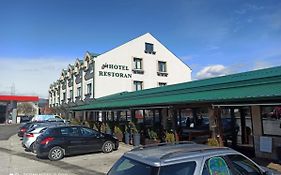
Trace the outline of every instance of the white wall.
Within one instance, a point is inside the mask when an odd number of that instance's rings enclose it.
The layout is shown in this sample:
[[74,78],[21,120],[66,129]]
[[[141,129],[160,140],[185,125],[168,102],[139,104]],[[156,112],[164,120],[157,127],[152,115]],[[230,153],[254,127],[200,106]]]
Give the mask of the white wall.
[[[169,85],[192,80],[191,79],[191,69],[180,60],[151,35],[148,33],[118,47],[95,58],[95,99],[100,97],[125,91],[133,91],[133,80],[143,81],[143,85],[144,89],[156,87],[158,86],[158,82],[165,82]],[[143,66],[144,74],[135,74],[132,72],[133,62],[134,57],[143,58]],[[103,76],[98,75],[100,71],[116,72],[126,74],[131,74],[133,78],[126,78]],[[158,61],[163,61],[167,62],[167,67],[168,77],[162,77],[157,75],[158,65]],[[127,66],[129,70],[101,69],[102,65],[106,63],[109,64],[123,65]],[[145,53],[145,42],[154,44],[154,50],[156,53],[156,55]]]

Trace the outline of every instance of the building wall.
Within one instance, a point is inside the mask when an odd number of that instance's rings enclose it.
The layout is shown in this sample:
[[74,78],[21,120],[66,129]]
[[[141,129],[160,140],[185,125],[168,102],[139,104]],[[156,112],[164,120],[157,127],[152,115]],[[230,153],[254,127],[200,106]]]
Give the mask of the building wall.
[[[95,97],[97,98],[115,93],[134,90],[133,81],[142,81],[144,89],[150,88],[157,87],[159,82],[167,83],[169,85],[192,80],[191,79],[191,69],[180,60],[172,53],[162,45],[162,44],[149,34],[146,34],[129,42],[114,49],[99,56],[95,60]],[[143,65],[144,74],[135,74],[133,71],[133,61],[134,57],[142,59]],[[158,61],[162,61],[166,62],[167,68],[168,77],[157,75],[158,65]],[[152,43],[154,47],[155,54],[145,53],[145,43]],[[122,73],[130,78],[106,76],[103,72],[109,72]],[[119,69],[102,68],[105,66],[104,65],[121,65],[126,67]]]
[[[87,52],[82,60],[77,59],[73,65],[69,65],[67,70],[63,70],[60,79],[56,81],[51,85],[49,90],[50,94],[49,99],[49,103],[51,107],[57,107],[62,105],[63,95],[64,91],[66,94],[66,103],[72,102],[83,101],[104,96],[126,91],[134,91],[134,81],[143,81],[143,89],[158,87],[160,83],[166,83],[169,85],[189,81],[191,80],[191,69],[151,35],[147,33],[122,45],[99,56],[94,56]],[[143,74],[137,74],[133,71],[134,57],[141,58],[142,60]],[[158,76],[158,61],[166,62],[167,72],[167,76]],[[149,43],[153,44],[155,53],[145,53],[145,43]],[[89,66],[92,66],[92,77],[86,80],[85,77]],[[92,83],[92,93],[87,96],[87,84]],[[81,72],[82,81],[76,84],[76,77]],[[108,76],[108,74],[103,72],[118,73],[119,77]],[[121,66],[116,69],[108,68],[104,65],[114,65]],[[68,87],[68,78],[72,79],[73,84],[72,87]],[[81,97],[77,97],[77,88],[81,87]],[[70,101],[70,91],[72,88],[73,93],[73,97]],[[62,84],[66,83],[66,89],[62,90]]]

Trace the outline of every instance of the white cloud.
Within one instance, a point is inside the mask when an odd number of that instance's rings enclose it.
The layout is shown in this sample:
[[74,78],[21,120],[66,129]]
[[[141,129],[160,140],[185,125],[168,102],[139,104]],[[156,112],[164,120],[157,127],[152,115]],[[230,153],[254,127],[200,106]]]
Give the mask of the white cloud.
[[228,68],[223,65],[217,64],[218,65],[213,65],[207,66],[200,70],[196,75],[196,76],[198,79],[209,78],[213,77],[222,76],[230,73],[230,72],[229,68]]
[[68,64],[75,62],[71,59],[59,58],[41,58],[37,59],[33,58],[32,59],[28,58],[15,59],[7,58],[0,58],[0,76],[1,74],[0,83],[0,94],[10,94],[12,90],[13,83],[15,87],[15,95],[36,95],[42,98],[48,98],[48,89],[50,84],[59,78],[62,69],[67,68]]
[[268,68],[273,66],[270,62],[261,60],[257,60],[254,64],[253,69],[254,70]]

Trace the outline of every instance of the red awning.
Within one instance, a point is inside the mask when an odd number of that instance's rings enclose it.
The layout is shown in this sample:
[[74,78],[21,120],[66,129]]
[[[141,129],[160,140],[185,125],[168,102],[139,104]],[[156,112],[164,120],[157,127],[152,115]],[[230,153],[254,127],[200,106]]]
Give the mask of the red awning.
[[31,101],[29,102],[34,101],[39,101],[39,97],[37,96],[23,96],[7,95],[0,95],[0,101],[22,101],[20,102],[27,101],[25,102]]

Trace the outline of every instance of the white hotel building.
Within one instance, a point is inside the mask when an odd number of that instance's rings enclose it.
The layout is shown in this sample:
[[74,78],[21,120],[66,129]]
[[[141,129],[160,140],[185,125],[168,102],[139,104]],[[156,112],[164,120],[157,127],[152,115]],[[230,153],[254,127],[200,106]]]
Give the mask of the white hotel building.
[[82,60],[77,59],[75,63],[68,65],[67,69],[63,69],[59,79],[50,85],[49,94],[49,106],[59,109],[67,109],[71,107],[84,104],[97,98],[123,92],[127,92],[145,89],[191,81],[191,69],[149,33],[145,34],[100,55],[87,52]]

